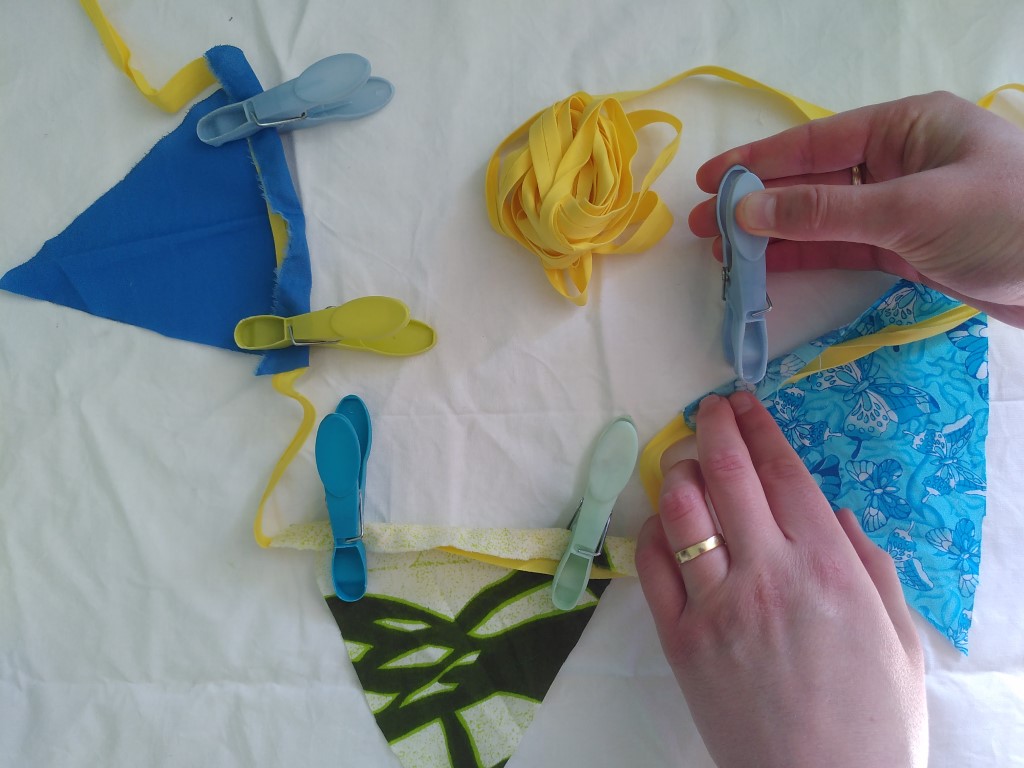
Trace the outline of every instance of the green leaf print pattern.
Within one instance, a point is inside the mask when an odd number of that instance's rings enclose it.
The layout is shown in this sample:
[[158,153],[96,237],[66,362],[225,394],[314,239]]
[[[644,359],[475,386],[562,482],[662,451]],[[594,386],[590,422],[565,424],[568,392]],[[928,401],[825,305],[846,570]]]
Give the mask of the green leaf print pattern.
[[452,618],[395,597],[370,594],[354,604],[327,597],[327,602],[337,622],[356,671],[381,730],[400,758],[407,757],[411,765],[417,750],[431,751],[443,739],[450,766],[487,766],[504,765],[564,661],[575,646],[608,582],[594,580],[579,607],[566,613],[555,609],[551,601],[551,576],[511,571],[484,587]]

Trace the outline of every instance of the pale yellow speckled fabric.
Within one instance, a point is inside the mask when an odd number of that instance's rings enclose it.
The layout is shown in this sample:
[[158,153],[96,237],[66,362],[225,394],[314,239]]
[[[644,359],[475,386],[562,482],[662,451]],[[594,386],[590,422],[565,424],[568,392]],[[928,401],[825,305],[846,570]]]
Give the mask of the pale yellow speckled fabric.
[[[559,560],[569,543],[571,533],[565,529],[513,529],[509,528],[479,529],[438,526],[403,524],[367,523],[364,528],[364,543],[369,553],[398,553],[424,551],[450,546],[460,550],[520,561],[539,559]],[[304,550],[326,551],[334,548],[329,521],[309,523],[292,525],[273,539],[272,546]],[[636,576],[633,561],[636,542],[632,539],[609,536],[605,543],[605,552],[610,563],[617,572]]]

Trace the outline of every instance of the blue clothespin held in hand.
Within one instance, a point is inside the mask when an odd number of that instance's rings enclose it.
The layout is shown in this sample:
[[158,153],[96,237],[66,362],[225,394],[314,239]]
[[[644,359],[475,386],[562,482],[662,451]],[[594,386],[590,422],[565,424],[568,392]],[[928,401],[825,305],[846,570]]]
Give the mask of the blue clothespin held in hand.
[[299,76],[246,100],[219,108],[202,117],[197,124],[197,134],[202,141],[213,146],[219,146],[227,142],[247,137],[264,128],[271,127],[281,130],[290,130],[318,125],[329,121],[358,119],[372,114],[388,104],[394,93],[394,86],[384,78],[370,76],[370,62],[358,54],[344,53],[328,57],[313,64]]
[[638,435],[633,422],[627,417],[622,417],[609,424],[599,437],[589,466],[586,490],[570,524],[572,538],[556,569],[552,586],[552,601],[559,610],[572,610],[577,604],[588,584],[594,558],[602,553],[615,502],[632,475],[639,451]]
[[767,335],[765,316],[773,307],[766,289],[766,268],[765,253],[769,238],[751,235],[738,226],[735,216],[736,208],[741,199],[752,192],[764,190],[764,186],[758,177],[742,166],[733,166],[726,173],[719,187],[716,212],[723,245],[723,299],[726,303],[723,339],[725,357],[734,368],[738,377],[749,383],[757,383],[765,376],[768,358]]
[[363,534],[363,506],[367,462],[372,441],[372,433],[369,413],[361,398],[350,394],[340,402],[335,412],[325,417],[318,428],[315,449],[316,465],[325,489],[326,502],[334,541],[334,550],[331,569],[334,588],[338,597],[345,602],[355,602],[365,595],[367,587],[367,565]]

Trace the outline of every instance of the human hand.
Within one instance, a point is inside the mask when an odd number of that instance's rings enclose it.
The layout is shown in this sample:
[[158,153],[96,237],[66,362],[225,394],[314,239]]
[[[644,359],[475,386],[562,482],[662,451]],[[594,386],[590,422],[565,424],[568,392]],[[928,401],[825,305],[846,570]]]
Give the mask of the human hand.
[[[697,414],[697,460],[680,461],[665,473],[659,514],[647,520],[639,535],[635,565],[663,647],[708,750],[718,766],[922,766],[927,762],[928,740],[923,661],[919,643],[891,558],[866,537],[849,509],[835,515],[813,479],[763,406],[750,393],[740,392],[727,400],[713,395],[703,401]],[[704,496],[707,491],[727,543],[678,566],[673,554],[717,532]]]
[[[1001,117],[948,93],[933,93],[857,109],[795,127],[780,134],[722,153],[696,171],[699,188],[713,194],[728,167],[739,163],[760,177],[769,190],[749,195],[737,206],[737,222],[750,233],[776,238],[766,251],[769,270],[823,269],[878,269],[932,286],[1017,327],[1024,327],[1024,131]],[[688,221],[698,237],[718,236],[713,199],[695,206]],[[862,167],[863,184],[852,186],[851,167]]]

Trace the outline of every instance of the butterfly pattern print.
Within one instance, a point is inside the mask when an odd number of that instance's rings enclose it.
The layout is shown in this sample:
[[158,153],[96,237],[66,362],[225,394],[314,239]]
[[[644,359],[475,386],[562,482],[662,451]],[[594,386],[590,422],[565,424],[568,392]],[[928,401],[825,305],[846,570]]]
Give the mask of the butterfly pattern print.
[[921,591],[933,589],[934,585],[917,556],[917,545],[911,536],[910,529],[896,528],[890,532],[886,544],[886,550],[892,558],[896,567],[897,574],[901,583],[913,590]]
[[824,445],[825,441],[832,437],[842,436],[842,433],[833,431],[825,420],[810,421],[804,418],[802,411],[805,395],[804,391],[796,387],[788,387],[779,391],[767,406],[768,411],[775,419],[790,443],[797,452],[802,454],[811,449],[817,449]]
[[944,496],[954,492],[967,493],[983,492],[986,488],[985,480],[969,467],[963,454],[970,440],[974,427],[972,416],[968,414],[950,424],[942,426],[940,430],[928,429],[918,434],[907,433],[912,437],[912,447],[917,451],[928,456],[931,463],[936,467],[934,475],[924,483],[929,496]]
[[836,502],[840,494],[842,485],[838,458],[834,455],[828,455],[807,464],[808,470],[818,485],[826,499],[836,511],[839,507]]
[[967,649],[968,633],[972,622],[973,614],[972,610],[962,609],[956,620],[949,625],[946,631],[946,635],[956,648],[966,655]]
[[879,438],[888,434],[902,419],[933,413],[940,408],[934,397],[922,389],[897,382],[890,381],[878,374],[878,363],[869,357],[828,370],[816,375],[814,385],[819,391],[832,390],[840,396],[849,409],[843,428],[844,434],[857,441]]
[[970,319],[956,329],[947,332],[947,336],[954,345],[967,353],[966,366],[967,372],[976,379],[988,379],[988,344],[987,323],[975,317]]
[[959,327],[947,332],[947,336],[956,347],[966,353],[966,371],[978,381],[978,393],[984,400],[988,400],[988,344],[987,323],[975,317],[970,319]]
[[958,585],[960,592],[963,596],[973,596],[977,587],[980,562],[980,542],[975,535],[975,525],[968,519],[964,518],[958,521],[954,529],[945,528],[933,529],[926,534],[927,541],[954,562],[960,574]]
[[908,282],[895,289],[878,303],[877,316],[881,328],[891,325],[911,325],[915,323],[918,315],[918,303],[923,304],[929,302],[931,291],[921,284]]
[[907,501],[900,496],[896,483],[903,474],[903,470],[899,463],[892,459],[888,459],[876,464],[871,461],[852,461],[847,464],[847,472],[853,479],[866,492],[864,497],[865,505],[861,513],[862,525],[867,532],[876,531],[887,523],[890,518],[905,520],[910,516],[911,508]]

